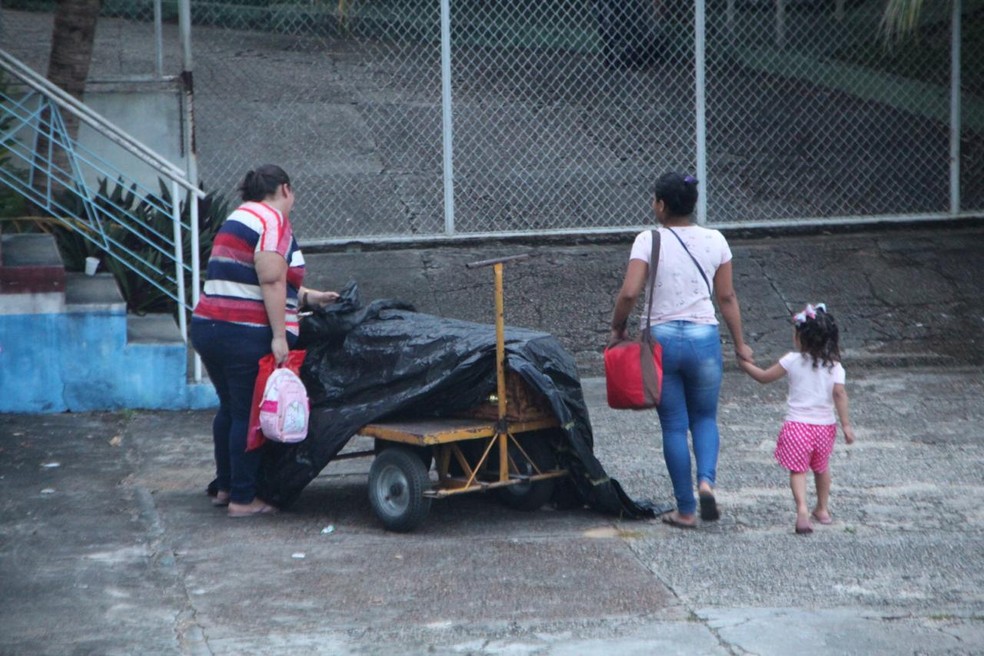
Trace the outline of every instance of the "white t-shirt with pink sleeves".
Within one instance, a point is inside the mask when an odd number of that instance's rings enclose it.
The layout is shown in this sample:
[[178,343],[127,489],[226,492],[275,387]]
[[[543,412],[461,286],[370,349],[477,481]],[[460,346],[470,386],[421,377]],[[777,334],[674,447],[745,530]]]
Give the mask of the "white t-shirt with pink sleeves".
[[[719,231],[694,225],[672,228],[699,263],[707,278],[706,284],[692,260],[678,239],[666,227],[660,227],[660,251],[655,283],[656,291],[652,306],[651,321],[655,324],[681,320],[701,324],[718,325],[715,311],[707,283],[713,288],[714,275],[719,267],[732,259],[732,254],[725,238]],[[647,230],[636,236],[629,258],[650,262],[652,247],[652,232]],[[640,323],[641,329],[645,327],[647,319],[643,316]]]
[[827,367],[820,363],[814,369],[812,358],[807,354],[796,352],[789,352],[779,360],[779,364],[786,370],[788,379],[788,389],[786,421],[820,425],[836,424],[835,408],[833,400],[833,389],[835,384],[845,384],[846,372],[840,363],[834,363],[833,367]]

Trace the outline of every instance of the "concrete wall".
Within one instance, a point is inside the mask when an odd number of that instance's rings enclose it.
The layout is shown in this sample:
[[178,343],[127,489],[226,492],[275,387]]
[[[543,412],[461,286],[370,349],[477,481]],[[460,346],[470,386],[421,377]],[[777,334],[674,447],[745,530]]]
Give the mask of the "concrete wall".
[[[118,126],[129,135],[179,168],[185,169],[181,127],[182,93],[176,82],[129,82],[109,83],[96,81],[88,84],[84,102],[94,111]],[[135,178],[149,189],[156,192],[158,175],[139,159],[127,153],[88,126],[83,125],[79,132],[80,143]]]

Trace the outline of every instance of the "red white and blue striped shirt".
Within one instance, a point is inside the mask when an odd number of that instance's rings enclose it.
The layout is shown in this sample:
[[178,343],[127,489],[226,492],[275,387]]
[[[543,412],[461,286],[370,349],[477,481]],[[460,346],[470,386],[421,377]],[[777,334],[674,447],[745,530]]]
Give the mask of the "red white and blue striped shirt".
[[231,213],[217,233],[208,262],[203,293],[193,313],[198,318],[228,322],[255,327],[268,327],[269,323],[254,262],[255,254],[261,252],[277,252],[288,262],[285,330],[296,335],[299,331],[297,314],[298,294],[304,275],[304,258],[293,235],[289,220],[274,208],[259,202],[246,202]]

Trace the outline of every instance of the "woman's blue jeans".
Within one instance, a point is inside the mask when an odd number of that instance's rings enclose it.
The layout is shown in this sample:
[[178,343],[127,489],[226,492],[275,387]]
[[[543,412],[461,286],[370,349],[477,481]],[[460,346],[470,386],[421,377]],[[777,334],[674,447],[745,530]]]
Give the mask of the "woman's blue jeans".
[[652,326],[652,333],[663,348],[663,389],[658,411],[663,437],[664,457],[674,490],[678,513],[693,514],[696,508],[687,435],[689,429],[692,439],[698,483],[705,481],[714,486],[720,439],[717,423],[717,409],[722,376],[722,360],[720,336],[716,325],[697,324],[683,321],[675,321]]
[[[191,324],[190,336],[192,344],[200,356],[219,399],[219,407],[213,421],[213,438],[216,469],[216,484],[219,490],[229,491],[233,503],[248,504],[255,498],[257,477],[262,457],[262,448],[246,452],[247,434],[255,383],[259,370],[259,359],[271,352],[272,332],[270,328],[249,327],[222,321],[194,319]],[[292,345],[297,338],[288,332],[288,344]]]

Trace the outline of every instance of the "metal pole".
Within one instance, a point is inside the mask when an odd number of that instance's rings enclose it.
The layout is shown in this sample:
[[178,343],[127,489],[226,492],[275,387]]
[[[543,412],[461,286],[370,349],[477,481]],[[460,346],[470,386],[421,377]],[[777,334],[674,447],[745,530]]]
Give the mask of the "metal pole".
[[496,433],[499,450],[499,478],[500,482],[508,480],[508,435],[506,424],[507,405],[505,375],[504,328],[504,308],[503,265],[501,261],[493,264],[494,278],[495,323],[496,335],[496,369],[498,404],[498,419]]
[[960,144],[961,122],[961,14],[962,4],[961,0],[953,0],[952,4],[951,27],[951,78],[950,101],[950,212],[952,216],[959,213],[961,204],[960,181],[960,159],[961,153]]
[[177,304],[179,326],[184,342],[188,342],[187,320],[185,302],[185,291],[182,232],[181,225],[179,187],[176,181],[172,181],[171,189],[172,203],[172,216],[174,243],[175,267],[178,303]]
[[[179,29],[182,52],[182,67],[181,78],[183,85],[183,145],[188,179],[197,192],[199,186],[194,118],[194,103],[193,64],[191,42],[191,19],[190,0],[179,0]],[[197,304],[200,292],[200,259],[198,197],[189,193],[190,217],[192,285],[192,308]],[[202,362],[196,351],[192,364],[193,370],[192,375],[194,382],[199,383],[202,379]],[[186,316],[182,307],[181,316]]]
[[441,0],[441,66],[442,90],[443,168],[445,232],[450,235],[455,233],[454,202],[453,147],[453,128],[451,71],[451,57],[450,0]]
[[775,31],[776,47],[781,50],[785,48],[786,40],[786,21],[785,0],[775,0]]
[[696,113],[696,175],[703,187],[702,192],[698,194],[697,223],[701,226],[707,222],[708,191],[706,151],[706,92],[705,69],[705,0],[697,0],[695,7],[695,66],[696,86],[695,91]]
[[163,78],[163,44],[162,21],[162,0],[154,0],[154,24],[155,46],[155,73],[158,80]]
[[195,189],[198,189],[197,158],[195,138],[193,97],[194,93],[193,82],[193,65],[191,43],[191,21],[190,0],[179,0],[179,27],[182,50],[182,69],[181,76],[184,94],[183,138],[188,179]]

